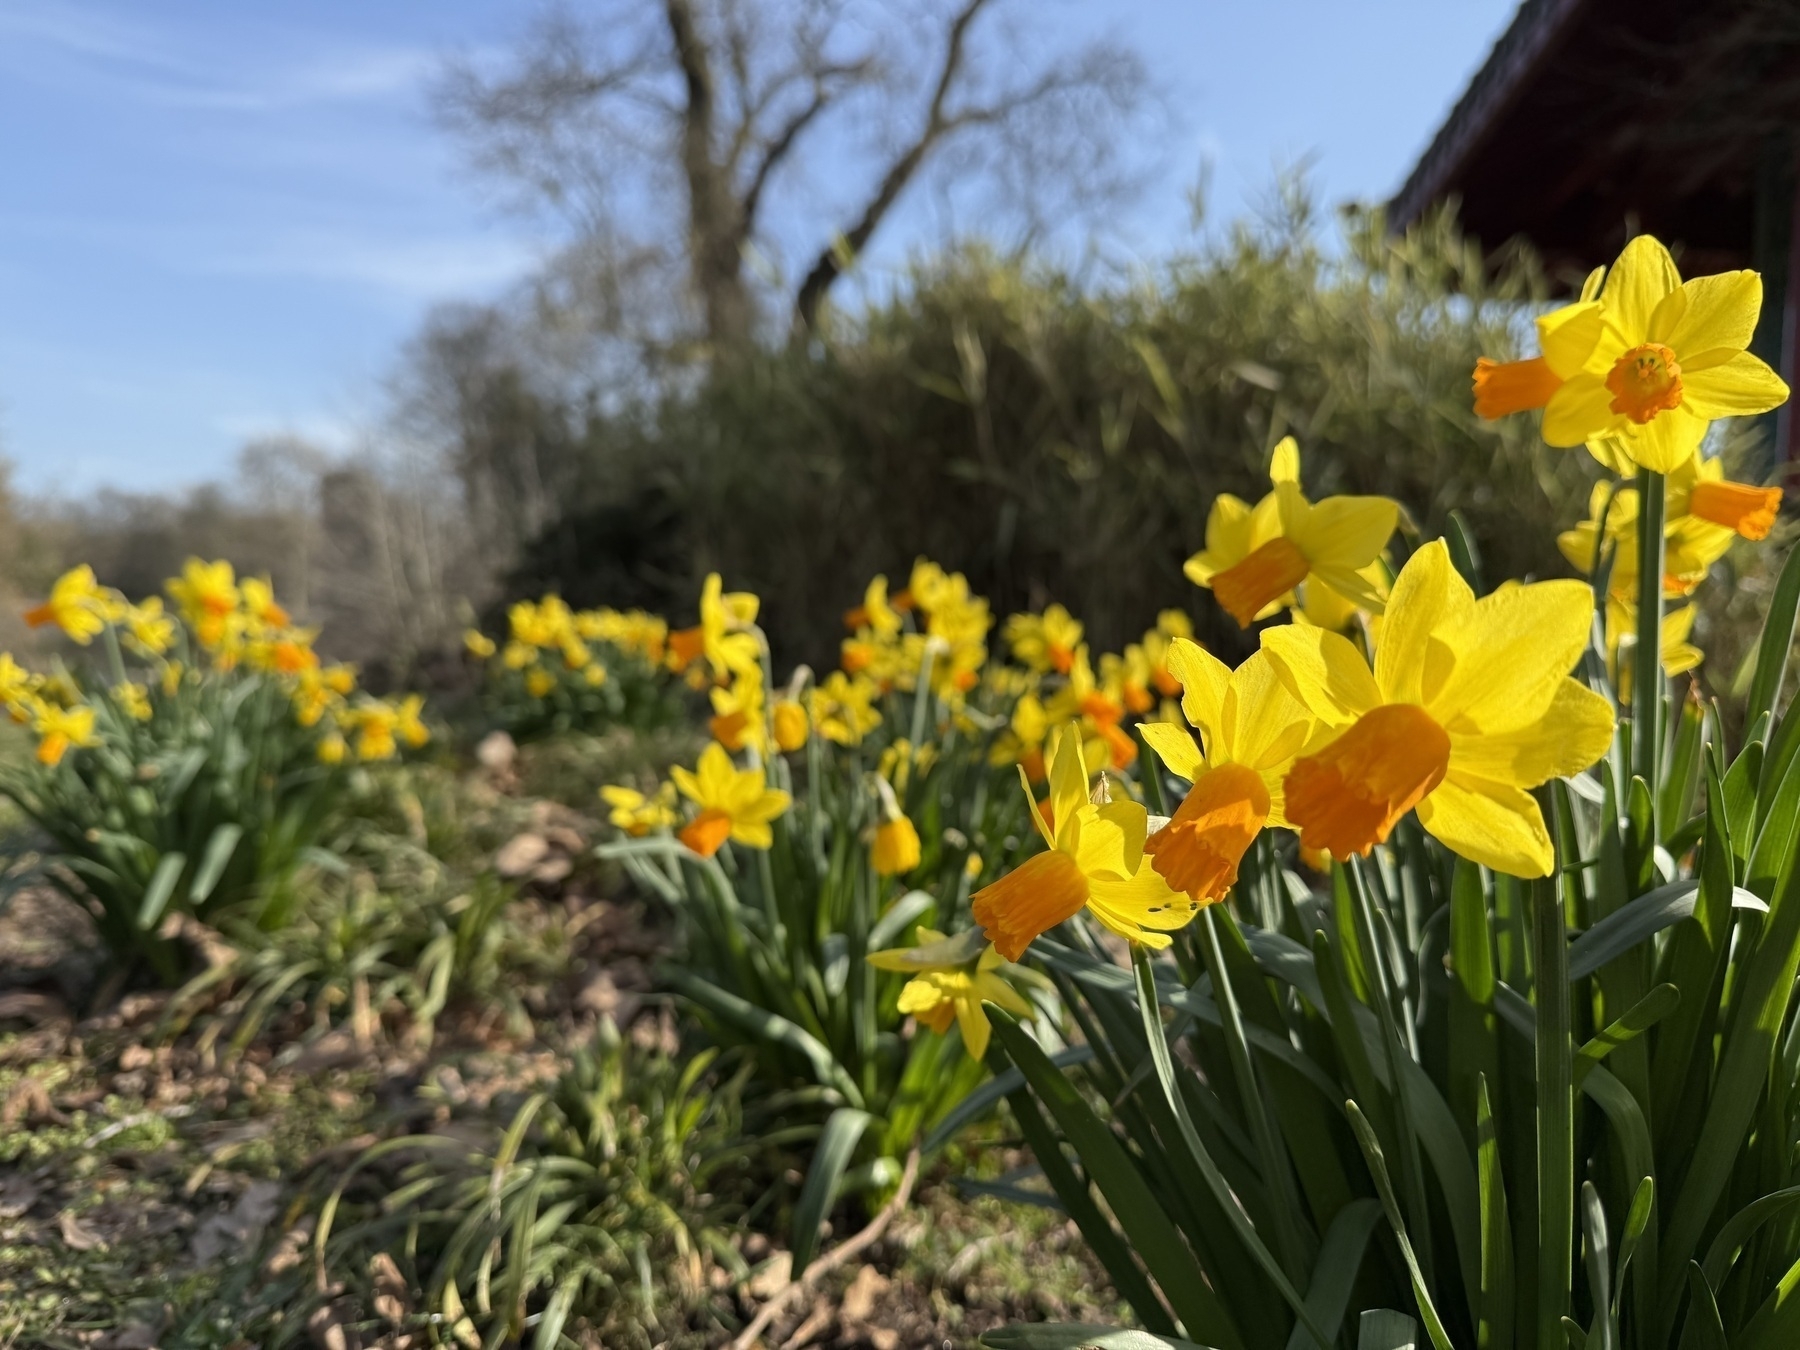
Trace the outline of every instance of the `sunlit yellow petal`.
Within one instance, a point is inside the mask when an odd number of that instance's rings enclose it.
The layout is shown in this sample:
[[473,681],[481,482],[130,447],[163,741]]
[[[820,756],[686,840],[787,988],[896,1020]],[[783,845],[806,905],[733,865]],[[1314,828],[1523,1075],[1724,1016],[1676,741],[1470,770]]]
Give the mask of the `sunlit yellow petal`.
[[1419,548],[1397,576],[1382,626],[1374,668],[1375,679],[1385,701],[1422,703],[1447,673],[1444,654],[1433,641],[1434,629],[1456,630],[1465,622],[1474,606],[1473,593],[1455,569],[1445,542],[1435,539]]
[[1562,307],[1538,318],[1536,324],[1541,349],[1545,360],[1556,376],[1566,380],[1578,373],[1588,361],[1600,337],[1603,325],[1602,306],[1591,301]]
[[1295,437],[1286,436],[1275,446],[1271,459],[1270,478],[1272,483],[1300,483],[1300,455]]
[[1606,278],[1600,295],[1610,321],[1620,332],[1628,346],[1644,341],[1657,306],[1681,285],[1679,274],[1666,247],[1650,235],[1639,235],[1629,241]]
[[1746,351],[1738,351],[1720,364],[1696,371],[1683,364],[1683,406],[1699,418],[1712,418],[1757,414],[1778,406],[1788,398],[1789,390],[1784,381],[1759,358]]
[[1516,877],[1549,876],[1554,866],[1554,849],[1535,800],[1522,789],[1451,773],[1418,805],[1416,813],[1425,829],[1454,852],[1470,860]]
[[1314,505],[1296,541],[1316,568],[1321,562],[1353,570],[1366,566],[1378,556],[1395,529],[1398,519],[1398,503],[1386,498],[1339,496],[1326,498]]
[[1612,740],[1615,716],[1610,700],[1571,678],[1561,679],[1547,711],[1535,722],[1501,733],[1452,733],[1450,770],[1486,780],[1524,788],[1536,787],[1554,777],[1579,773],[1604,756]]
[[1382,701],[1381,691],[1359,651],[1343,636],[1321,629],[1292,626],[1264,630],[1261,643],[1283,685],[1318,719],[1332,725],[1347,725]]
[[1138,729],[1169,771],[1181,778],[1190,781],[1205,767],[1205,761],[1192,735],[1180,726],[1165,722],[1143,723]]
[[1611,409],[1612,395],[1598,374],[1580,372],[1571,377],[1553,394],[1545,408],[1542,426],[1543,439],[1550,445],[1565,448],[1577,447],[1605,433],[1618,419]]
[[1190,723],[1206,737],[1217,734],[1223,702],[1231,675],[1230,669],[1190,639],[1176,638],[1171,642],[1168,663],[1169,671],[1182,686],[1182,708]]
[[1716,349],[1744,350],[1750,343],[1762,305],[1763,288],[1760,276],[1755,271],[1741,270],[1689,279],[1663,299],[1654,311],[1646,335],[1648,341],[1665,344],[1679,353],[1684,374],[1694,369],[1693,358]]
[[1478,729],[1501,732],[1539,719],[1591,638],[1594,611],[1593,592],[1583,581],[1561,580],[1504,587],[1474,602],[1465,622],[1445,634],[1455,654],[1455,668],[1426,706],[1451,731]]

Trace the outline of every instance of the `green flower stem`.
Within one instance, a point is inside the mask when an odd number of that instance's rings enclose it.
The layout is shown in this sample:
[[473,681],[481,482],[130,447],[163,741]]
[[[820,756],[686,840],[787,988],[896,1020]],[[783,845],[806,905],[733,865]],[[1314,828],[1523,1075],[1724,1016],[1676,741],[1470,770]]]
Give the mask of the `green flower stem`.
[[1637,479],[1639,500],[1637,629],[1632,672],[1633,772],[1644,779],[1654,799],[1659,782],[1659,765],[1663,728],[1662,716],[1664,684],[1661,668],[1661,641],[1665,531],[1665,480],[1662,474],[1640,467]]

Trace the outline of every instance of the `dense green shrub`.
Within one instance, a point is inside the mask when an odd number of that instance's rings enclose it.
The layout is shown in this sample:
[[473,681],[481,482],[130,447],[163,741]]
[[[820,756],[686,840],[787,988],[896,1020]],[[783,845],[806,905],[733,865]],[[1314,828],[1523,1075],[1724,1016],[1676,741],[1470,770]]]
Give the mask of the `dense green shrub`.
[[[1381,492],[1417,505],[1427,535],[1459,510],[1501,575],[1558,574],[1552,501],[1579,497],[1585,461],[1543,448],[1523,419],[1481,424],[1469,410],[1469,374],[1477,354],[1509,351],[1519,307],[1542,290],[1528,260],[1491,268],[1445,217],[1391,238],[1375,216],[1350,217],[1339,249],[1321,237],[1302,207],[1282,225],[1239,228],[1196,252],[1102,285],[975,249],[920,264],[903,288],[808,346],[770,351],[718,371],[702,386],[587,423],[591,492],[521,563],[520,584],[557,583],[571,603],[634,603],[672,614],[709,569],[766,597],[777,651],[814,660],[830,654],[832,616],[854,601],[846,579],[902,570],[920,553],[945,560],[1003,613],[1057,598],[1085,617],[1097,645],[1116,648],[1169,605],[1199,608],[1179,564],[1202,545],[1206,507],[1219,491],[1261,497],[1269,449],[1284,433],[1298,436],[1314,492]],[[603,546],[625,521],[654,522],[655,565],[641,568]],[[1223,629],[1200,634],[1229,652],[1242,638]]]

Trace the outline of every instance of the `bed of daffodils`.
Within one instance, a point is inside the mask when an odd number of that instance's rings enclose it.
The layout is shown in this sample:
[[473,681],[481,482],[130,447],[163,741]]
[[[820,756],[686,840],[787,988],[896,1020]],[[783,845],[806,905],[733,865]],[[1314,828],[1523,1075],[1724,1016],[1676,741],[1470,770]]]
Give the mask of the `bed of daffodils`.
[[[1729,480],[1706,440],[1714,420],[1770,412],[1789,391],[1747,347],[1763,300],[1753,272],[1682,280],[1663,245],[1642,236],[1536,327],[1541,354],[1475,368],[1474,410],[1487,419],[1541,411],[1546,442],[1588,451],[1602,470],[1587,510],[1558,540],[1573,576],[1529,581],[1482,576],[1476,540],[1419,538],[1402,503],[1378,496],[1308,497],[1295,440],[1272,446],[1266,496],[1215,500],[1185,575],[1258,643],[1234,669],[1197,642],[1188,615],[1171,609],[1123,652],[1096,652],[1060,605],[997,620],[963,575],[927,560],[871,583],[848,614],[836,670],[777,669],[753,596],[708,577],[693,625],[546,598],[513,606],[503,633],[465,635],[493,722],[526,737],[694,714],[708,735],[692,762],[599,792],[610,835],[596,851],[679,919],[679,955],[660,976],[751,1077],[744,1127],[804,1144],[805,1176],[783,1222],[797,1273],[818,1257],[832,1215],[881,1220],[963,1128],[1000,1108],[1035,1160],[1028,1184],[1073,1221],[1142,1329],[1021,1325],[987,1335],[991,1346],[1402,1347],[1774,1350],[1800,1343],[1800,728],[1782,697],[1800,591],[1800,564],[1783,569],[1743,698],[1723,707],[1671,683],[1700,664],[1692,598],[1729,548],[1775,530],[1781,489]],[[97,901],[122,946],[156,960],[164,913],[279,889],[343,773],[425,741],[418,700],[372,700],[314,651],[263,584],[196,561],[157,598],[131,604],[77,568],[32,615],[104,658],[35,675],[0,657],[0,699],[35,738],[35,759],[0,784],[66,852],[68,887]],[[484,1303],[483,1335],[554,1345],[586,1289],[581,1264],[534,1249],[535,1207],[503,1222],[497,1165],[487,1266],[519,1271],[511,1304]],[[439,1286],[462,1316],[468,1288]]]

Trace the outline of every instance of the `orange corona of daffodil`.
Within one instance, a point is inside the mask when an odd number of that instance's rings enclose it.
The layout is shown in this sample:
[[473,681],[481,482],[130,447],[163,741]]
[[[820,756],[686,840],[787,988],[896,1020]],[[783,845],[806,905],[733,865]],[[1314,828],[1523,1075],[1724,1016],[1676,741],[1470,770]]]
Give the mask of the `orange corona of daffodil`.
[[1198,902],[1173,890],[1143,857],[1148,818],[1144,806],[1127,800],[1096,802],[1090,799],[1080,729],[1067,725],[1055,745],[1050,768],[1049,823],[1020,772],[1034,823],[1048,847],[972,897],[974,917],[1006,960],[1017,960],[1035,938],[1087,908],[1105,927],[1127,939],[1157,948],[1169,946],[1168,932],[1186,925],[1198,910]]
[[758,849],[769,849],[774,841],[770,823],[785,812],[791,800],[788,792],[769,788],[762,769],[736,769],[724,747],[716,743],[707,745],[693,772],[678,764],[670,772],[677,789],[700,809],[697,814],[679,833],[680,842],[701,857],[712,857],[728,839]]
[[1223,608],[1244,628],[1289,602],[1302,582],[1324,585],[1359,607],[1380,613],[1384,599],[1362,572],[1377,560],[1399,521],[1399,505],[1388,498],[1339,496],[1309,502],[1300,488],[1300,452],[1290,436],[1276,445],[1270,466],[1272,492],[1253,508],[1225,493],[1216,499],[1208,517],[1205,550],[1189,559],[1183,570],[1195,584],[1210,588]]
[[897,1011],[912,1017],[942,1036],[954,1022],[959,1026],[966,1050],[978,1061],[985,1055],[991,1029],[982,1005],[989,1002],[1020,1017],[1032,1016],[1032,1005],[1000,976],[1009,964],[975,929],[950,937],[922,926],[918,930],[919,946],[870,953],[865,959],[872,967],[914,975],[899,994]]
[[1318,721],[1283,684],[1267,655],[1258,651],[1233,671],[1188,639],[1175,639],[1170,656],[1171,668],[1183,685],[1182,711],[1201,736],[1201,745],[1181,726],[1165,722],[1144,724],[1143,733],[1170,771],[1194,784],[1170,821],[1148,839],[1144,849],[1168,884],[1203,904],[1219,900],[1235,882],[1240,859],[1266,823],[1286,827],[1282,782],[1295,760],[1316,737]]
[[1266,630],[1262,641],[1284,683],[1333,733],[1332,740],[1298,759],[1285,779],[1285,810],[1307,848],[1323,848],[1342,862],[1383,842],[1404,813],[1416,807],[1421,825],[1452,851],[1499,871],[1523,877],[1548,876],[1555,865],[1552,844],[1531,789],[1553,777],[1581,772],[1602,756],[1612,740],[1612,703],[1568,675],[1589,639],[1593,616],[1593,592],[1579,581],[1508,584],[1478,600],[1457,572],[1441,539],[1420,548],[1402,569],[1381,627],[1373,673],[1353,644],[1332,632],[1298,626]]
[[1543,437],[1552,446],[1588,445],[1599,460],[1620,472],[1634,465],[1667,474],[1695,455],[1711,419],[1766,412],[1786,401],[1788,387],[1762,360],[1747,351],[1762,305],[1762,279],[1753,271],[1737,271],[1683,281],[1665,246],[1650,236],[1631,239],[1607,275],[1598,296],[1598,323],[1583,318],[1582,325],[1595,328],[1592,346],[1579,368],[1564,379],[1544,404]]

